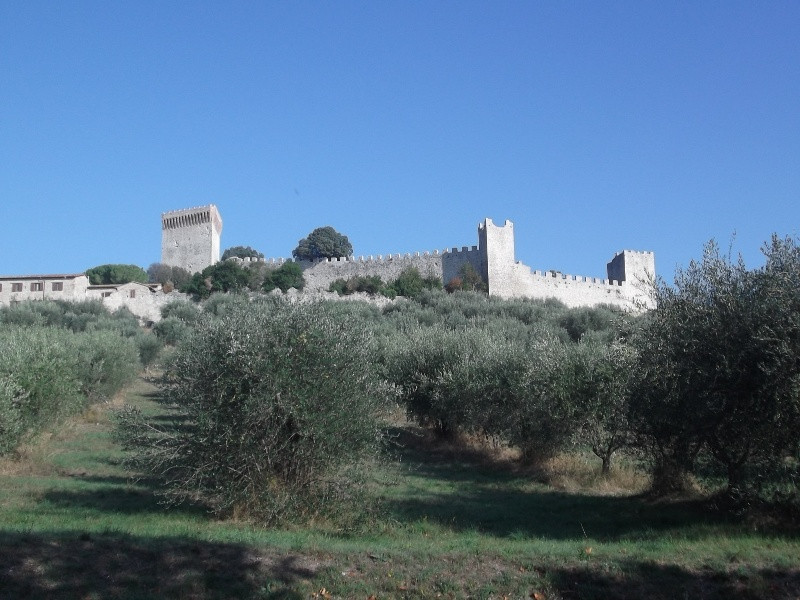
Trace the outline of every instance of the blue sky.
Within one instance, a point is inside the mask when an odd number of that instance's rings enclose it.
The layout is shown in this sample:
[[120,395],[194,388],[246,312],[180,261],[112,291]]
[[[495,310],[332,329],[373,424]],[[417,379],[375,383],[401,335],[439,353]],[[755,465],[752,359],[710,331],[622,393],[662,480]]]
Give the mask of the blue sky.
[[484,218],[515,221],[517,258],[536,269],[556,269],[576,275],[602,276],[615,250],[654,250],[658,272],[670,280],[676,267],[700,256],[703,244],[714,237],[726,248],[735,232],[735,247],[753,267],[760,264],[759,246],[774,232],[796,236],[800,231],[800,2],[403,1],[338,2],[48,2],[4,0],[0,12],[0,274],[77,272],[109,261],[147,265],[160,260],[160,213],[214,202],[224,218],[222,246],[251,245],[270,257],[289,256],[297,241],[318,226],[331,225],[349,236],[357,255],[401,253],[477,244],[476,225]]

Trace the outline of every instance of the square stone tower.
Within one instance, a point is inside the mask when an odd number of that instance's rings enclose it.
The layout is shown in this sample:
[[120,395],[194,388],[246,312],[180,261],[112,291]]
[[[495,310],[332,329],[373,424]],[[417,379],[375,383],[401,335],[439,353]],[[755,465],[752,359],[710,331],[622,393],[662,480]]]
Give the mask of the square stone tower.
[[655,276],[655,264],[653,252],[624,250],[615,254],[614,258],[607,264],[607,272],[609,280],[621,282],[626,282],[640,287],[649,286],[654,282]]
[[478,226],[479,247],[483,269],[481,273],[488,286],[489,295],[505,298],[513,297],[515,293],[515,254],[514,225],[512,221],[508,220],[501,226],[495,225],[491,218],[487,218]]
[[222,217],[214,204],[204,206],[162,213],[162,246],[161,263],[184,268],[190,273],[198,272],[220,260],[220,239],[222,228]]

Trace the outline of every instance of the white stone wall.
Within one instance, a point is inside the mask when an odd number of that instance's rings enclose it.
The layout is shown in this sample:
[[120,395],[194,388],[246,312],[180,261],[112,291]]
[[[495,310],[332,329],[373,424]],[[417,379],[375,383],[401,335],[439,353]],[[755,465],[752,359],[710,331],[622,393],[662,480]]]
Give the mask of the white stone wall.
[[166,304],[175,300],[188,300],[186,295],[175,292],[167,294],[160,290],[153,290],[147,285],[133,282],[117,286],[90,286],[87,291],[86,298],[100,300],[108,310],[112,312],[122,307],[126,307],[144,323],[156,323],[161,320],[161,308]]
[[[599,279],[548,272],[533,271],[526,265],[515,260],[514,224],[508,220],[500,227],[488,218],[478,226],[479,246],[457,248],[429,253],[362,257],[347,257],[316,262],[301,262],[308,292],[326,291],[335,279],[378,275],[385,283],[394,280],[408,267],[416,267],[423,276],[436,276],[446,283],[456,276],[465,263],[470,263],[488,284],[489,295],[507,299],[518,298],[557,299],[569,307],[593,306],[607,304],[627,310],[641,311],[654,307],[650,283],[655,273],[653,252],[625,251],[617,254],[607,266],[610,279]],[[271,259],[263,262],[277,267],[288,259]]]
[[198,272],[220,260],[220,239],[222,228],[222,219],[215,205],[198,207],[169,212],[162,214],[162,244],[161,263],[181,267],[192,273]]
[[[85,298],[89,278],[83,274],[70,274],[68,275],[34,275],[14,277],[6,277],[0,278],[0,306],[9,305],[13,303],[28,300],[60,299],[67,300],[81,300]],[[22,288],[21,291],[14,291],[14,284],[18,284]],[[54,289],[54,283],[57,288],[60,283],[61,290]]]
[[506,220],[503,226],[496,226],[491,219],[487,218],[479,227],[479,234],[480,246],[485,256],[486,270],[485,279],[488,285],[489,295],[504,298],[519,297],[520,293],[517,279],[518,275],[516,269],[513,222]]
[[[338,279],[348,279],[355,277],[378,276],[386,283],[396,280],[404,270],[415,266],[423,277],[436,277],[447,283],[456,276],[465,263],[470,263],[480,273],[481,255],[477,246],[466,247],[411,254],[397,254],[382,256],[372,256],[346,257],[322,260],[317,262],[299,261],[306,283],[305,291],[312,292],[327,291],[331,283]],[[260,262],[277,267],[291,259],[241,260],[243,264]]]
[[609,279],[600,279],[549,272],[533,271],[526,265],[514,259],[514,230],[512,221],[506,221],[503,226],[496,226],[491,219],[487,219],[479,227],[480,248],[486,255],[486,277],[490,295],[505,298],[520,298],[557,299],[569,307],[595,306],[601,304],[607,304],[627,310],[640,311],[654,308],[651,284],[656,273],[653,252],[624,251],[617,254],[607,266]]
[[568,275],[546,271],[532,271],[528,266],[517,262],[513,267],[510,282],[505,289],[508,298],[535,298],[542,299],[553,298],[562,302],[570,308],[592,306],[607,304],[626,310],[640,311],[650,307],[650,297],[631,283],[586,277]]

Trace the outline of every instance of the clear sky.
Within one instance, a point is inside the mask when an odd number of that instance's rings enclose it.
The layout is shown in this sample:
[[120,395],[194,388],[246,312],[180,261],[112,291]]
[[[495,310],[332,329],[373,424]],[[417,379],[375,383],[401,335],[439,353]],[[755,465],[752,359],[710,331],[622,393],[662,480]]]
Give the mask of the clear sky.
[[357,255],[401,253],[477,244],[477,224],[486,217],[515,222],[517,258],[535,269],[556,269],[575,275],[604,276],[606,262],[620,249],[654,250],[658,273],[671,280],[675,267],[700,256],[703,244],[714,237],[726,248],[735,232],[735,247],[752,267],[761,264],[759,247],[773,232],[797,236],[800,231],[800,2],[497,1],[376,1],[132,2],[0,0],[0,274],[79,272],[102,263],[135,263],[145,268],[160,259],[160,213],[214,202],[225,220],[221,246],[251,245],[269,257],[289,256],[299,239],[318,226],[330,225],[349,236]]

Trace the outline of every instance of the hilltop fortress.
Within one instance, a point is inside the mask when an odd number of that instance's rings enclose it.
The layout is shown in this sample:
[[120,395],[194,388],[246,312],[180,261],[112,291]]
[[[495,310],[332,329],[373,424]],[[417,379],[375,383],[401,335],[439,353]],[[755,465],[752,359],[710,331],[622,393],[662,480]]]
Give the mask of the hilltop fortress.
[[[497,226],[488,218],[478,225],[478,245],[419,253],[334,258],[310,262],[299,260],[306,282],[305,292],[326,293],[332,281],[359,276],[378,276],[386,282],[394,280],[407,268],[415,266],[423,276],[435,276],[446,284],[459,274],[464,264],[470,264],[488,285],[489,295],[501,298],[555,298],[569,307],[589,307],[605,304],[631,311],[643,311],[654,307],[652,292],[655,270],[654,253],[628,250],[617,253],[607,265],[607,279],[565,275],[557,271],[535,271],[515,259],[514,226],[511,220]],[[90,285],[84,273],[65,274],[0,276],[0,305],[13,305],[26,300],[62,299],[67,300],[100,299],[111,311],[124,306],[145,322],[159,321],[161,306],[184,295],[175,292],[165,293],[158,284],[129,283],[116,285]],[[219,261],[222,219],[215,205],[205,205],[161,214],[162,263],[184,268],[193,274]],[[277,267],[291,259],[233,259],[244,263],[261,262]]]
[[[335,258],[311,262],[297,261],[303,270],[308,292],[327,291],[332,281],[359,276],[378,276],[386,282],[396,279],[407,267],[416,267],[423,276],[439,277],[445,284],[457,276],[464,265],[469,263],[488,285],[489,295],[504,298],[555,298],[569,307],[592,306],[606,304],[633,311],[646,310],[654,306],[651,288],[656,273],[653,252],[625,250],[616,254],[607,265],[607,279],[567,275],[554,271],[535,271],[515,259],[514,224],[507,220],[501,227],[488,218],[478,225],[478,245],[419,253]],[[218,261],[222,220],[215,205],[162,213],[162,263],[181,267],[194,273]],[[262,262],[276,267],[293,259],[280,258],[276,259],[235,259],[243,263]]]

